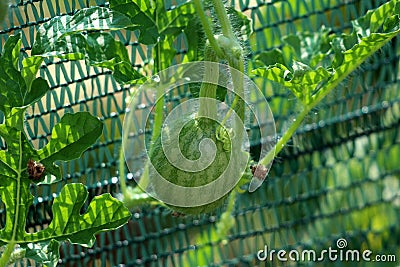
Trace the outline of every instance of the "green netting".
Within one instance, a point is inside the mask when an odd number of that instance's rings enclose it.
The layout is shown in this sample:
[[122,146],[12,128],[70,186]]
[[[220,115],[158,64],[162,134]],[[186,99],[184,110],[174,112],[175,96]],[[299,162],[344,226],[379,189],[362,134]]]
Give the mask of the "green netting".
[[[186,266],[191,252],[202,251],[201,247],[213,248],[207,259],[209,266],[241,266],[284,265],[280,262],[266,263],[257,261],[256,253],[266,245],[272,249],[314,249],[318,251],[336,246],[337,239],[344,238],[352,249],[370,249],[376,254],[394,254],[400,259],[400,228],[398,224],[400,207],[400,89],[399,72],[400,40],[395,38],[357,70],[311,113],[290,143],[276,159],[266,182],[255,193],[239,195],[234,212],[235,224],[225,241],[196,245],[197,234],[210,235],[220,216],[175,217],[165,208],[144,208],[135,212],[127,225],[115,231],[99,234],[94,248],[84,248],[66,243],[62,245],[60,266]],[[86,66],[84,62],[46,61],[39,74],[50,82],[51,91],[28,111],[27,131],[34,145],[40,147],[47,143],[52,127],[65,112],[89,111],[103,120],[106,126],[100,141],[79,159],[63,165],[63,180],[54,186],[31,187],[36,197],[28,215],[27,232],[45,228],[51,220],[52,214],[50,204],[55,194],[66,183],[83,182],[88,188],[91,197],[104,192],[119,193],[118,156],[121,141],[122,121],[129,96],[129,87],[122,87],[114,81],[109,71]],[[350,31],[351,21],[386,1],[303,0],[238,0],[231,3],[252,18],[255,34],[249,41],[254,55],[279,46],[283,36],[301,31],[317,31],[324,25],[337,32]],[[11,2],[6,21],[0,28],[1,48],[10,34],[22,32],[23,52],[29,56],[37,27],[55,16],[74,13],[83,7],[108,5],[105,1],[66,0],[62,1],[39,0]],[[260,78],[254,79],[268,98],[276,121],[278,132],[282,133],[299,108],[299,104],[288,91]],[[137,34],[127,31],[114,33],[127,47],[133,63],[140,70],[152,60],[151,50],[137,43]],[[178,63],[185,52],[183,37],[176,42]],[[314,265],[363,265],[363,262],[325,262]],[[257,150],[260,140],[251,140],[253,152]],[[0,219],[2,228],[5,223],[4,207]],[[4,142],[0,142],[0,147],[4,149]],[[377,266],[376,261],[368,266]],[[396,266],[393,262],[384,265]]]

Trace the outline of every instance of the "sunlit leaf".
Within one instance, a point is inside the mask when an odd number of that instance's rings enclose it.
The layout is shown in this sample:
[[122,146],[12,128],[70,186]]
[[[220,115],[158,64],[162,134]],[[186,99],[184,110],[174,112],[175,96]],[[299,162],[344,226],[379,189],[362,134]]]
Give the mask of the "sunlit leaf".
[[28,78],[28,72],[26,71],[29,67],[24,67],[22,73],[20,71],[18,67],[18,63],[20,59],[21,35],[17,34],[9,37],[4,47],[3,52],[0,58],[0,88],[6,88],[6,90],[0,90],[0,110],[6,113],[6,115],[10,112],[12,107],[23,107],[32,104],[41,98],[49,89],[48,83],[43,78],[35,78],[37,73],[38,67],[32,68]]
[[86,112],[82,112],[74,114],[65,114],[60,121],[53,128],[51,138],[47,145],[38,151],[38,157],[41,163],[45,165],[48,171],[57,176],[59,176],[59,168],[52,163],[58,161],[67,161],[78,158],[98,139],[102,132],[103,128],[103,124],[96,118]]
[[[123,84],[137,82],[143,76],[137,72],[132,65],[126,49],[123,43],[117,40],[109,33],[100,31],[108,31],[124,29],[134,26],[131,22],[128,17],[120,13],[104,7],[94,7],[80,10],[75,15],[71,16],[67,15],[56,17],[45,23],[40,26],[32,50],[32,55],[37,56],[31,58],[30,61],[38,62],[45,57],[56,57],[71,60],[80,60],[85,59],[89,65],[107,68],[113,71],[116,81]],[[38,64],[29,64],[32,62],[26,62],[33,70]]]
[[89,247],[94,245],[95,238],[95,234],[102,231],[112,230],[117,228],[124,224],[130,219],[131,215],[128,209],[119,201],[114,198],[109,194],[104,194],[94,197],[90,203],[85,213],[81,215],[80,211],[87,198],[88,193],[84,185],[80,184],[69,184],[64,186],[59,196],[55,199],[52,207],[53,213],[53,218],[47,229],[31,234],[26,234],[25,241],[55,240],[59,241],[68,240],[72,243],[78,244]]

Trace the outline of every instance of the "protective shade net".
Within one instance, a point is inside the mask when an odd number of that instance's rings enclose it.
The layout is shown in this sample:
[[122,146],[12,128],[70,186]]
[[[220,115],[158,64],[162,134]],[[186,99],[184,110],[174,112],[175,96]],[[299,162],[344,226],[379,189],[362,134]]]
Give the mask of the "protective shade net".
[[[61,247],[62,259],[59,266],[115,266],[122,263],[128,266],[191,266],[190,260],[197,252],[209,266],[253,266],[262,264],[257,259],[257,252],[267,244],[269,249],[299,250],[312,249],[318,252],[329,247],[337,248],[337,239],[345,239],[348,249],[372,250],[374,254],[393,254],[400,260],[400,229],[399,225],[400,197],[400,140],[399,39],[395,38],[353,73],[310,113],[295,136],[276,158],[266,182],[255,193],[238,195],[233,215],[236,223],[224,240],[196,245],[196,238],[200,233],[206,237],[212,234],[221,213],[196,217],[173,217],[168,209],[145,207],[134,212],[129,223],[116,231],[99,234],[94,248],[85,248],[65,243]],[[34,187],[35,201],[28,214],[27,231],[44,229],[51,220],[51,201],[65,183],[83,182],[89,190],[89,199],[104,192],[119,193],[118,156],[121,140],[122,122],[131,88],[121,86],[115,82],[109,71],[87,66],[82,62],[70,62],[63,60],[46,60],[40,71],[40,76],[48,80],[51,88],[48,94],[28,111],[27,133],[36,148],[44,146],[48,141],[51,129],[64,113],[88,111],[102,119],[106,126],[100,140],[79,159],[63,165],[63,179],[57,185]],[[249,41],[253,57],[266,50],[280,47],[283,36],[303,31],[316,32],[324,25],[336,32],[348,32],[351,28],[351,21],[386,1],[340,0],[288,0],[284,1],[240,0],[231,3],[252,18],[255,33]],[[89,6],[107,6],[105,1],[66,0],[62,1],[39,0],[27,1],[12,2],[5,21],[0,28],[0,38],[2,47],[10,34],[22,32],[23,52],[29,55],[37,27],[54,16],[70,14]],[[283,133],[299,110],[300,105],[289,91],[260,78],[255,79],[270,103],[279,133]],[[137,43],[136,32],[122,31],[115,34],[126,46],[136,67],[141,70],[152,61],[151,50]],[[302,262],[303,264],[321,266],[332,264],[336,266],[370,265],[364,262],[325,261],[321,263]],[[185,50],[183,37],[177,40],[177,64]],[[260,141],[255,136],[251,142],[253,151],[257,150]],[[0,218],[2,228],[6,220],[3,207]],[[264,263],[280,267],[280,261]],[[392,261],[384,266],[396,266]],[[21,262],[32,266],[33,262]]]

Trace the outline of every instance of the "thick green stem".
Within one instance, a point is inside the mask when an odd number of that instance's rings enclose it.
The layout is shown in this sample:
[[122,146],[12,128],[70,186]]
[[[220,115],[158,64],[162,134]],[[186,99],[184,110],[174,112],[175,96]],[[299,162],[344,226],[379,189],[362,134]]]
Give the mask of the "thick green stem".
[[[159,88],[157,89],[156,98],[155,112],[154,119],[153,130],[151,140],[152,143],[154,143],[160,134],[161,132],[163,116],[164,98],[164,92],[163,88]],[[161,69],[162,62],[160,62],[161,58],[161,54],[160,45],[156,45],[156,47],[155,51],[157,60],[156,60],[154,68],[154,73],[157,74]]]
[[235,38],[230,21],[227,14],[224,4],[221,0],[212,0],[213,5],[217,16],[220,23],[223,35],[228,38],[234,40]]
[[[126,199],[128,197],[127,192],[127,187],[125,179],[126,179],[125,168],[125,159],[124,154],[123,145],[125,142],[125,137],[123,136],[122,138],[121,147],[119,151],[119,174],[120,180],[121,192],[123,196]],[[127,136],[126,138],[128,138]]]
[[[201,86],[201,90],[204,93],[200,93],[199,98],[199,106],[198,117],[206,117],[212,119],[217,119],[217,107],[214,102],[210,102],[209,98],[210,99],[215,99],[216,97],[216,85],[214,84],[203,82]],[[210,67],[211,71],[214,68]]]
[[244,131],[243,127],[241,127],[244,123],[245,117],[245,113],[244,90],[244,60],[242,54],[239,60],[228,60],[229,66],[238,70],[240,72],[236,75],[232,75],[232,79],[235,96],[232,105],[222,121],[221,126],[225,125],[224,124],[231,115],[233,110],[235,110],[238,119],[234,122],[235,127],[234,131],[235,139],[241,142],[243,138]]
[[[201,85],[199,95],[199,107],[198,116],[201,117],[201,116],[210,118],[217,119],[217,107],[214,102],[210,102],[209,98],[216,99],[216,93],[219,76],[219,72],[218,65],[211,64],[213,65],[206,65],[204,76],[204,81]],[[218,58],[211,46],[207,46],[205,52],[205,65],[208,62],[217,62]]]
[[244,121],[245,114],[244,101],[245,96],[244,95],[244,59],[242,55],[241,56],[238,60],[228,60],[228,63],[230,67],[234,68],[239,71],[238,75],[233,75],[232,79],[233,83],[234,91],[236,95],[231,107],[231,109],[235,109],[236,112],[241,120]]
[[223,57],[223,53],[216,40],[214,36],[211,24],[209,20],[204,11],[203,6],[201,2],[201,0],[194,0],[194,2],[195,8],[203,27],[204,31],[209,42],[214,51],[218,56],[222,58]]
[[279,140],[276,145],[274,149],[270,150],[268,154],[262,159],[260,160],[259,164],[266,166],[267,165],[274,159],[275,155],[279,153],[293,135],[299,127],[304,119],[311,109],[309,108],[304,108],[300,114],[298,115],[289,128]]
[[[133,208],[140,205],[140,204],[137,205],[131,202],[136,202],[140,203],[144,202],[134,198],[129,191],[128,187],[126,183],[125,162],[124,148],[124,144],[128,141],[129,135],[128,133],[124,133],[122,136],[121,147],[119,151],[119,172],[121,191],[123,198],[125,204],[130,203],[128,208]],[[142,176],[139,183],[140,188],[146,188],[148,183],[148,174],[147,170],[148,170],[147,164],[146,164],[143,175]],[[128,120],[127,119],[125,127],[126,129],[130,129],[132,121]],[[134,97],[136,96],[131,96]]]
[[[221,124],[222,127],[231,115],[234,108],[239,118],[244,122],[245,114],[244,91],[244,59],[243,52],[238,44],[236,37],[233,32],[232,26],[229,19],[227,14],[226,9],[222,0],[212,0],[213,5],[217,16],[220,23],[223,35],[229,39],[228,43],[231,47],[225,47],[225,50],[223,59],[227,60],[230,67],[235,69],[239,71],[239,75],[232,75],[232,79],[234,90],[236,95],[232,104],[231,108],[226,115]],[[236,134],[241,137],[243,129],[237,129]],[[237,52],[241,52],[238,54]]]

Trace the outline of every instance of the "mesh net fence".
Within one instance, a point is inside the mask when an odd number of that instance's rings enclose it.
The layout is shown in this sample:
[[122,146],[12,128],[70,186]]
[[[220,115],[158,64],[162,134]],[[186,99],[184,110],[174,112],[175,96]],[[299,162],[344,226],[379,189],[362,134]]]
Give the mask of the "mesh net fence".
[[[238,195],[233,213],[235,224],[223,241],[196,244],[196,238],[199,234],[211,236],[221,213],[196,217],[174,217],[168,209],[161,207],[147,207],[134,211],[128,224],[116,231],[100,233],[93,248],[85,248],[67,243],[62,243],[60,266],[114,266],[122,264],[129,266],[189,266],[192,255],[200,252],[209,266],[254,266],[262,265],[281,266],[280,262],[259,262],[256,253],[266,245],[271,249],[298,250],[313,249],[317,252],[335,246],[340,237],[348,242],[347,248],[364,250],[369,248],[375,254],[394,254],[400,259],[400,229],[398,224],[400,207],[400,141],[399,38],[394,38],[341,84],[319,105],[311,112],[288,145],[276,158],[266,182],[255,193]],[[26,231],[35,231],[45,228],[52,219],[51,201],[65,183],[82,182],[87,186],[90,198],[105,192],[119,193],[118,157],[123,119],[131,89],[116,83],[108,70],[86,66],[82,61],[74,62],[47,59],[40,69],[40,76],[48,80],[52,90],[28,111],[26,130],[36,149],[46,144],[52,127],[64,113],[87,111],[101,118],[105,125],[101,139],[79,159],[62,165],[63,179],[55,185],[30,188],[35,196],[34,205],[29,209]],[[351,21],[385,2],[376,0],[367,1],[357,0],[275,0],[271,1],[253,0],[241,0],[230,3],[251,17],[255,33],[249,41],[253,57],[263,51],[279,47],[283,36],[303,31],[316,32],[324,25],[336,32],[347,32],[351,30]],[[1,48],[10,34],[22,33],[23,52],[27,57],[30,53],[37,27],[55,16],[73,14],[84,7],[108,5],[105,1],[66,0],[62,1],[40,0],[21,0],[10,4],[7,17],[0,29]],[[284,132],[300,105],[287,90],[260,78],[254,78],[269,101],[279,133]],[[138,43],[136,32],[120,31],[113,34],[127,46],[133,65],[144,71],[153,58],[149,48]],[[302,264],[321,266],[332,264],[339,266],[369,265],[363,262],[320,262]],[[177,55],[175,59],[179,63],[184,52],[185,41],[183,37],[176,41]],[[257,150],[260,141],[255,136],[251,142],[253,151]],[[0,218],[2,227],[5,223],[4,206]],[[395,261],[384,266],[396,266]],[[0,146],[4,150],[4,143],[1,139]],[[168,7],[173,1],[166,1]],[[33,262],[23,262],[25,266]],[[128,182],[135,183],[128,177]]]

